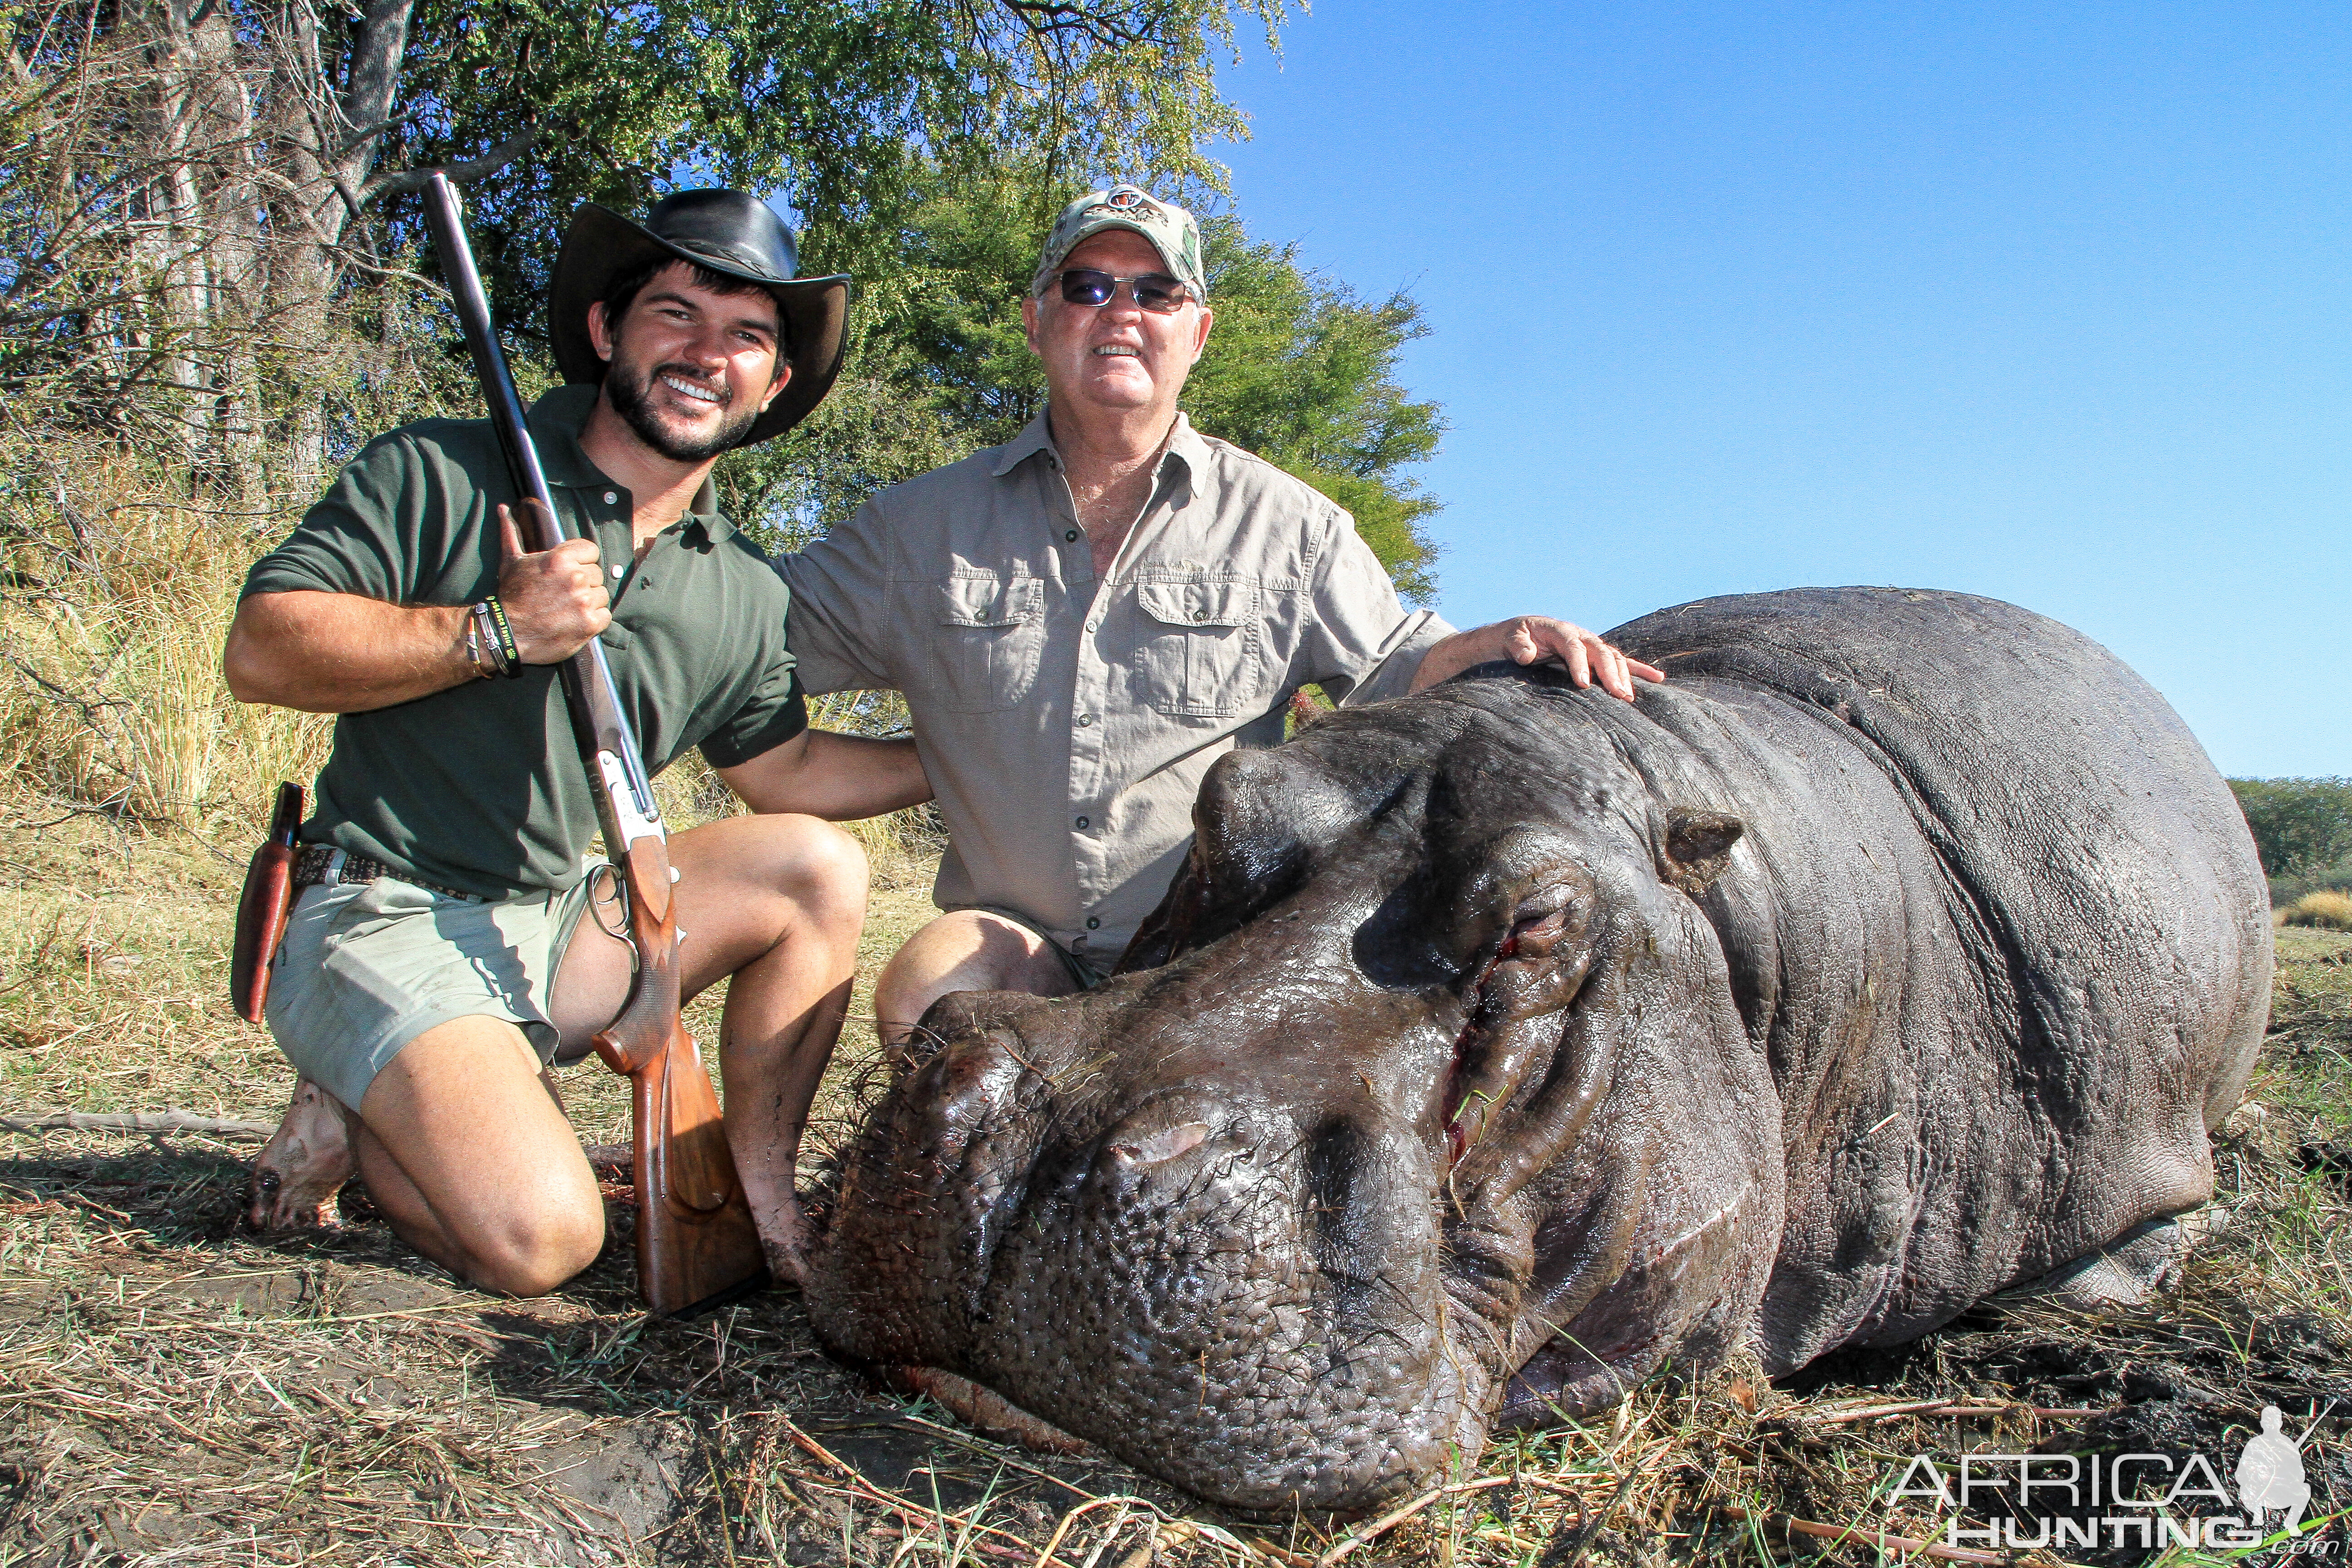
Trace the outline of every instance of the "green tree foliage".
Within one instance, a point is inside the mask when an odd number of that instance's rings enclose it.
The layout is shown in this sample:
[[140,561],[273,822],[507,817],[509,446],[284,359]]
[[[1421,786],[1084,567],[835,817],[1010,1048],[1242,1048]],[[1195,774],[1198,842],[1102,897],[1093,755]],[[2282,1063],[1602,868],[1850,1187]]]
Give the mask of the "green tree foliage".
[[[975,174],[1016,156],[1048,169],[1142,168],[1168,179],[1214,182],[1221,173],[1198,149],[1212,139],[1246,133],[1241,116],[1215,92],[1213,58],[1234,47],[1237,23],[1256,23],[1270,50],[1286,13],[1281,0],[645,0],[586,9],[551,0],[417,0],[412,44],[403,66],[412,110],[387,145],[386,160],[412,165],[530,155],[474,192],[476,228],[501,319],[533,322],[565,217],[583,198],[638,211],[651,190],[700,183],[753,190],[792,205],[810,231],[809,261],[868,276],[936,169]],[[414,216],[401,210],[394,226],[405,236]]]
[[2352,777],[2236,779],[2228,781],[2245,815],[2266,874],[2274,879],[2307,877],[2352,859]]
[[151,446],[173,439],[215,469],[249,468],[263,446],[298,446],[310,467],[335,455],[320,428],[318,379],[288,368],[362,321],[331,314],[356,289],[404,286],[417,253],[414,198],[430,165],[446,165],[468,189],[476,242],[500,319],[509,331],[538,329],[545,279],[570,211],[583,198],[638,211],[663,188],[719,181],[790,202],[813,229],[812,261],[852,266],[888,251],[922,175],[1019,157],[1048,170],[1119,167],[1200,182],[1219,176],[1199,147],[1244,127],[1215,89],[1211,67],[1248,21],[1273,45],[1284,0],[381,0],[324,8],[312,0],[0,0],[0,418],[37,408]]
[[[640,0],[578,5],[546,0],[372,0],[331,13],[307,0],[0,0],[11,68],[0,92],[0,414],[35,451],[85,436],[153,458],[210,497],[299,495],[387,420],[471,407],[462,353],[433,293],[415,196],[429,167],[446,166],[466,190],[471,237],[526,391],[548,379],[542,300],[569,214],[583,199],[637,213],[666,190],[716,182],[752,190],[797,210],[804,269],[858,277],[847,372],[829,403],[791,439],[735,458],[722,475],[735,514],[781,543],[822,527],[875,489],[1012,435],[1044,395],[1018,317],[1038,237],[1070,195],[1115,169],[1200,208],[1216,201],[1222,173],[1199,149],[1245,129],[1211,69],[1250,26],[1273,47],[1286,0]],[[1263,454],[1346,505],[1408,596],[1426,597],[1433,552],[1419,525],[1435,505],[1406,477],[1443,430],[1434,405],[1411,402],[1393,378],[1397,352],[1423,328],[1409,298],[1366,302],[1224,218],[1208,225],[1216,332],[1187,401],[1202,428]]]
[[1421,530],[1421,521],[1439,508],[1403,471],[1433,455],[1445,426],[1435,404],[1412,402],[1393,377],[1402,346],[1426,332],[1418,303],[1402,292],[1369,304],[1343,285],[1301,268],[1294,248],[1253,241],[1228,217],[1203,226],[1215,321],[1212,341],[1188,388],[1187,403],[1199,427],[1259,454],[1345,506],[1407,599],[1424,600],[1433,594],[1435,549]]
[[[791,441],[734,459],[730,470],[742,516],[765,515],[780,539],[818,531],[877,487],[1013,437],[1045,405],[1045,379],[1025,342],[1020,310],[1044,230],[1077,188],[1031,170],[988,179],[934,177],[910,209],[892,253],[869,259],[847,374],[827,406]],[[1419,525],[1438,506],[1407,473],[1434,452],[1444,426],[1435,404],[1412,402],[1393,377],[1401,347],[1424,331],[1416,302],[1401,293],[1374,304],[1300,266],[1295,249],[1252,240],[1237,219],[1221,216],[1203,224],[1213,324],[1210,344],[1189,384],[1183,402],[1199,428],[1265,457],[1341,503],[1409,599],[1428,598],[1436,552]]]

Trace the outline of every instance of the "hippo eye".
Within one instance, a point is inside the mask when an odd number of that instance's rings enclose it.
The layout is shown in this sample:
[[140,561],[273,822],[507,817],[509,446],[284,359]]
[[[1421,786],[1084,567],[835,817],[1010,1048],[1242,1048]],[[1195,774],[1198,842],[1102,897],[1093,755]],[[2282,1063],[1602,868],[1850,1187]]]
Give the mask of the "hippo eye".
[[282,1179],[277,1171],[264,1171],[258,1177],[257,1184],[261,1192],[266,1195],[275,1194],[282,1184]]
[[1549,908],[1523,906],[1499,952],[1499,959],[1538,960],[1548,956],[1570,929],[1570,906],[1564,901]]

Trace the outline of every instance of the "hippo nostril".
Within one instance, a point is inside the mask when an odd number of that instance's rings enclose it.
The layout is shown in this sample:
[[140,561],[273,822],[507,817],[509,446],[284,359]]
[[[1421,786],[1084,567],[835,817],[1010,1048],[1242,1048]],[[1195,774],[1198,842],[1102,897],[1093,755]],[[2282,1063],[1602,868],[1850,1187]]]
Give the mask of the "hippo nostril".
[[1111,1144],[1107,1152],[1123,1166],[1155,1163],[1178,1156],[1196,1147],[1207,1138],[1210,1130],[1206,1123],[1194,1121],[1166,1129],[1134,1142]]

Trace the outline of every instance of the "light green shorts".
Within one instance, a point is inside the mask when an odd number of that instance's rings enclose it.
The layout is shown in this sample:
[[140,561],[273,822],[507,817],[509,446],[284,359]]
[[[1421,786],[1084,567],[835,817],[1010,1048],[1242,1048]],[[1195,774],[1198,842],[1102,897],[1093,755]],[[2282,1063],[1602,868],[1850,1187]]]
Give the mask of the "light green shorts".
[[568,889],[530,893],[496,903],[456,898],[387,878],[355,885],[314,885],[300,891],[271,974],[265,1016],[276,1041],[299,1071],[319,1082],[347,1107],[357,1109],[373,1078],[407,1043],[438,1025],[467,1015],[497,1017],[518,1025],[543,1065],[552,1061],[558,1039],[546,1000],[562,956],[599,877],[591,872]]

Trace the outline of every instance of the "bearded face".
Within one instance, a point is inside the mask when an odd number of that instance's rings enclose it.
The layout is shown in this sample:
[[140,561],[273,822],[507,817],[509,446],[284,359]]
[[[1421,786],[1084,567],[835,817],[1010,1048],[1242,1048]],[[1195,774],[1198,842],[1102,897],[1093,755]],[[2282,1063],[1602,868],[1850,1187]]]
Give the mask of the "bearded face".
[[673,461],[697,464],[738,446],[790,378],[790,363],[780,358],[778,307],[772,296],[759,289],[716,290],[698,279],[695,268],[680,261],[655,275],[628,304],[614,331],[606,331],[601,304],[592,311],[592,330],[610,350],[603,395],[614,411],[650,449]]
[[[648,365],[626,363],[617,351],[604,380],[604,395],[614,409],[647,446],[673,461],[692,463],[715,457],[737,446],[756,421],[764,405],[736,397],[731,388],[711,382],[683,363],[669,362]],[[679,410],[679,400],[686,400],[688,410]],[[705,415],[705,405],[715,413],[715,419]]]

